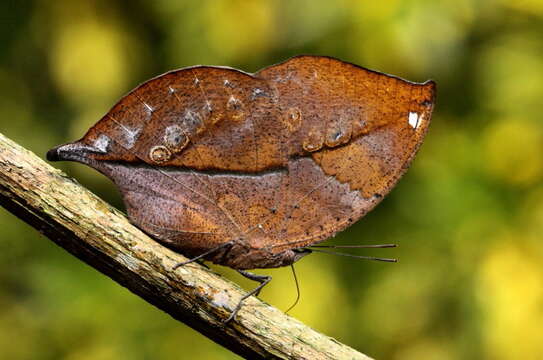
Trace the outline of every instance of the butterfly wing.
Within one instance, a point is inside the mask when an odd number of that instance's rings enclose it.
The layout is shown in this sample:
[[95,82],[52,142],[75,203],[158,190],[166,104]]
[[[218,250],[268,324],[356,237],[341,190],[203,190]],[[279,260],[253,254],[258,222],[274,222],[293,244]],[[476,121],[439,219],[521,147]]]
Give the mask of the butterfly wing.
[[230,68],[208,67],[193,67],[170,72],[144,83],[120,100],[80,141],[56,148],[56,153],[64,152],[64,158],[87,163],[113,179],[120,189],[131,221],[155,238],[189,256],[195,256],[230,241],[237,244],[228,254],[218,253],[208,258],[215,262],[238,268],[284,266],[295,259],[289,251],[326,239],[358,219],[374,207],[391,189],[405,171],[421,143],[429,125],[434,99],[434,83],[416,84],[327,57],[300,56],[250,75]]

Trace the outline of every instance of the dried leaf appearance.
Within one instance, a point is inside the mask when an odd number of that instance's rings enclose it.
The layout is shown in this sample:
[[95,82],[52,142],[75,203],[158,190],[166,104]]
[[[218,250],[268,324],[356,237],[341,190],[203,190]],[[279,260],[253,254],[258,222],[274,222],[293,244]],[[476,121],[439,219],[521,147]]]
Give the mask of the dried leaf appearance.
[[435,96],[435,85],[431,80],[420,85],[328,57],[298,56],[253,74],[222,67],[199,66],[173,71],[147,81],[124,97],[78,141],[56,147],[48,152],[48,160],[70,160],[85,163],[111,178],[120,189],[131,221],[159,241],[190,258],[205,254],[204,259],[239,270],[287,266],[309,253],[301,249],[329,238],[366,214],[389,192],[406,170],[423,140],[430,122]]

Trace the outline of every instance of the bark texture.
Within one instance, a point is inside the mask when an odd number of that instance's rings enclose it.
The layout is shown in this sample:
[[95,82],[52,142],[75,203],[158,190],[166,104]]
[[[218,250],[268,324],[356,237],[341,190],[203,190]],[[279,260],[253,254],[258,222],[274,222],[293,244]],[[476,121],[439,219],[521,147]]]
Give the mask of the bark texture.
[[58,170],[50,166],[32,153],[0,134],[0,204],[8,210],[72,254],[160,309],[218,343],[243,357],[257,359],[371,359],[363,354],[331,338],[319,333],[277,309],[253,297],[247,300],[235,320],[225,326],[221,323],[230,313],[245,292],[238,286],[197,264],[192,264],[172,270],[174,265],[187,259],[160,245],[129,223],[125,216]]

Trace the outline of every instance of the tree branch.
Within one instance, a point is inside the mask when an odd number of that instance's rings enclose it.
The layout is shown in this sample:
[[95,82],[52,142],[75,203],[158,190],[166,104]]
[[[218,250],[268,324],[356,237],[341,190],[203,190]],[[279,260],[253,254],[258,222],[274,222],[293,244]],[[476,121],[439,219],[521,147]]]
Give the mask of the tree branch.
[[0,134],[0,204],[75,256],[108,276],[137,295],[235,353],[251,359],[265,358],[296,359],[369,359],[368,357],[308,327],[291,317],[253,297],[247,300],[235,320],[226,326],[221,323],[230,313],[244,293],[238,286],[197,264],[191,264],[173,271],[172,266],[187,259],[160,245],[129,223],[125,216],[58,170],[50,166],[32,153]]

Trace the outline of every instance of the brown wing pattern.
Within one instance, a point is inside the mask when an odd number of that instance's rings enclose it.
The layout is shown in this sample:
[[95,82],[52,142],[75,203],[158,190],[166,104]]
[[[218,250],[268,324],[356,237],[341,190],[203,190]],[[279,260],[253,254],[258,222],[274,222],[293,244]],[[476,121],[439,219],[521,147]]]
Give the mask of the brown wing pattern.
[[189,256],[196,256],[227,241],[234,243],[229,252],[209,255],[209,260],[236,268],[272,267],[285,265],[298,259],[290,250],[326,239],[358,219],[374,207],[391,189],[405,171],[421,143],[429,126],[434,100],[435,86],[433,82],[416,84],[327,57],[300,56],[262,70],[253,75],[232,69],[215,67],[192,67],[164,74],[141,85],[122,99],[80,140],[64,147],[91,149],[86,155],[70,158],[89,164],[113,179],[120,188],[130,217],[134,223],[163,242]]

